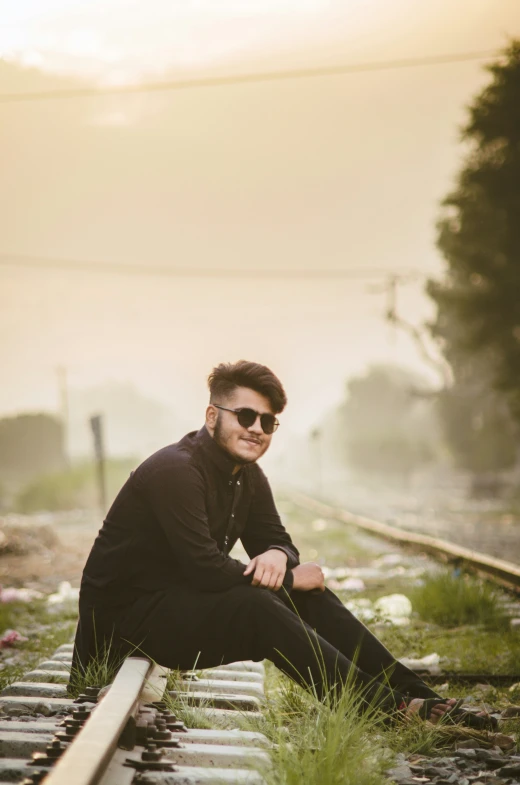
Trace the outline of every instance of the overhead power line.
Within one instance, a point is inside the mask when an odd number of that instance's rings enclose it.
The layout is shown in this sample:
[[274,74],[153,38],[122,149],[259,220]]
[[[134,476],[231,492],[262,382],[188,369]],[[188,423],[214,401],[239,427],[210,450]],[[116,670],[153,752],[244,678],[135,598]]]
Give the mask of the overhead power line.
[[20,267],[38,269],[58,269],[72,271],[83,271],[106,274],[149,276],[162,276],[184,278],[259,279],[328,279],[332,280],[382,278],[390,276],[402,280],[411,280],[422,277],[424,274],[412,269],[405,269],[398,271],[381,268],[360,267],[347,269],[287,269],[203,268],[177,267],[168,265],[115,263],[109,262],[96,262],[84,260],[72,260],[25,256],[2,253],[0,257],[0,266]]
[[110,95],[145,93],[203,88],[219,87],[234,85],[336,76],[367,72],[394,70],[436,65],[450,64],[487,59],[498,56],[502,53],[495,49],[471,52],[361,63],[340,64],[331,66],[233,74],[225,76],[154,82],[147,82],[125,85],[28,92],[0,94],[0,103],[38,101],[92,97]]

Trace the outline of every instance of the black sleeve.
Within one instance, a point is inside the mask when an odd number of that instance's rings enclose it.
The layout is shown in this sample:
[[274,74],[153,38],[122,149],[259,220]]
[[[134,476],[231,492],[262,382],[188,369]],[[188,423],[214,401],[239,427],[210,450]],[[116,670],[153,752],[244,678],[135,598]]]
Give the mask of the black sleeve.
[[299,553],[284,527],[277,511],[271,489],[265,475],[261,469],[257,467],[258,471],[255,481],[255,487],[249,515],[241,539],[243,545],[250,559],[270,549],[278,549],[287,554],[287,570],[283,585],[289,588],[292,586],[292,575],[291,570],[299,564]]
[[175,461],[174,466],[157,467],[150,473],[140,479],[141,490],[147,499],[175,555],[175,559],[188,582],[200,589],[208,591],[221,591],[234,586],[251,583],[252,575],[243,576],[246,565],[239,561],[224,555],[219,549],[210,532],[205,503],[204,482],[198,470],[187,461]]

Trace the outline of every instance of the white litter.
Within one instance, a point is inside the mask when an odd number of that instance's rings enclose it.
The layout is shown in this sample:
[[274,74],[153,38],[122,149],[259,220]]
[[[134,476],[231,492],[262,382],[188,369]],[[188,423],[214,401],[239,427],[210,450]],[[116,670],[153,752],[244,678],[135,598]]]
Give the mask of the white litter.
[[0,603],[21,602],[30,602],[34,600],[43,598],[44,595],[39,591],[26,588],[21,588],[9,587],[5,588],[0,586]]
[[376,560],[372,562],[372,567],[379,568],[389,566],[394,566],[403,563],[403,555],[396,553],[389,553],[380,557]]
[[360,591],[364,591],[366,588],[364,581],[360,578],[354,577],[350,577],[340,581],[333,578],[328,581],[327,584],[328,588],[335,591],[337,590]]
[[402,594],[391,594],[379,598],[374,604],[374,610],[384,621],[388,621],[397,626],[405,626],[409,624],[412,611],[412,605],[408,597]]
[[342,580],[348,578],[358,578],[366,580],[375,579],[381,579],[382,575],[381,571],[375,569],[371,567],[363,567],[355,568],[345,567],[331,568],[324,566],[322,569],[326,580],[333,578],[337,580]]
[[58,592],[50,595],[47,599],[47,604],[54,605],[63,604],[69,602],[77,602],[79,598],[79,588],[72,588],[71,584],[67,581],[62,581],[58,587]]
[[323,520],[325,519],[316,519],[312,522],[311,526],[314,531],[322,531],[326,529],[327,527],[327,521]]
[[397,593],[381,597],[375,601],[374,606],[375,610],[384,616],[394,616],[401,617],[405,616],[409,617],[412,613],[412,604],[408,597],[402,594]]
[[375,616],[371,601],[366,598],[351,599],[345,603],[345,607],[352,612],[354,616],[362,621],[371,622]]
[[401,663],[412,670],[417,671],[428,671],[432,676],[441,672],[440,663],[440,657],[437,653],[433,653],[418,659],[404,657],[399,659]]
[[349,600],[345,603],[345,607],[353,613],[356,617],[365,622],[381,620],[396,626],[407,626],[410,622],[410,617],[412,613],[412,606],[410,600],[405,595],[399,594],[394,594],[381,597],[373,603],[367,598],[360,598]]

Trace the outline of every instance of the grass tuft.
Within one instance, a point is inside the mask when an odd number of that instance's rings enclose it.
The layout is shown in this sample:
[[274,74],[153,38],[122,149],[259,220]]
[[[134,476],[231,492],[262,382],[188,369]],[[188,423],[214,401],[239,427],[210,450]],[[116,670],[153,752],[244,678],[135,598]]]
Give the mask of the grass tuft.
[[271,770],[263,773],[268,785],[324,785],[382,785],[386,780],[383,772],[392,764],[393,754],[383,747],[379,713],[370,709],[361,715],[359,711],[360,691],[351,684],[346,686],[339,699],[327,698],[323,701],[297,685],[284,675],[268,667],[268,698],[263,720],[248,720],[245,715],[242,725],[244,729],[263,732],[273,744]]
[[170,671],[167,683],[167,691],[163,697],[163,699],[170,711],[174,713],[178,719],[184,723],[187,728],[207,729],[211,729],[215,727],[216,723],[208,718],[203,709],[210,706],[208,698],[208,705],[195,706],[190,702],[189,698],[182,695],[173,696],[169,694],[169,690],[177,690],[186,689],[185,685],[181,685],[182,676],[181,671]]
[[35,668],[40,661],[52,653],[59,646],[70,641],[75,629],[77,614],[65,608],[58,619],[54,613],[50,613],[43,599],[27,603],[0,603],[0,635],[8,629],[14,629],[29,638],[27,641],[17,643],[12,647],[1,650],[0,663],[0,691],[14,682],[21,679],[24,673]]
[[467,575],[456,575],[445,572],[428,576],[422,585],[408,592],[414,609],[424,621],[431,622],[444,627],[455,627],[465,625],[481,625],[492,630],[504,630],[508,625],[508,619],[500,604],[497,594],[488,584]]
[[113,650],[110,641],[107,645],[104,641],[103,646],[98,646],[96,641],[95,647],[96,651],[95,656],[90,658],[85,669],[78,667],[72,667],[68,689],[69,694],[72,698],[76,698],[80,693],[84,692],[86,687],[97,687],[102,688],[112,683],[118,671],[126,658],[126,656],[119,655]]

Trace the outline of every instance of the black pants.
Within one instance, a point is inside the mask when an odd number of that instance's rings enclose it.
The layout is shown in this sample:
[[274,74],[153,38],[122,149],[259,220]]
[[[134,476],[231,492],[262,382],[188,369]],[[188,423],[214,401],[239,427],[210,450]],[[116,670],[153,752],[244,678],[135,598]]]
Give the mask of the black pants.
[[216,593],[198,591],[187,585],[178,585],[170,589],[144,594],[125,608],[111,609],[94,606],[84,598],[80,601],[80,623],[76,640],[77,655],[82,666],[92,654],[90,618],[94,614],[98,643],[103,638],[124,653],[146,654],[160,664],[171,669],[207,668],[242,660],[270,660],[281,670],[303,686],[314,689],[322,697],[332,688],[339,690],[348,682],[362,688],[367,702],[376,703],[384,709],[393,710],[406,697],[439,697],[418,676],[396,660],[377,638],[354,616],[332,592],[292,592],[289,597],[283,589],[276,593],[247,585]]

